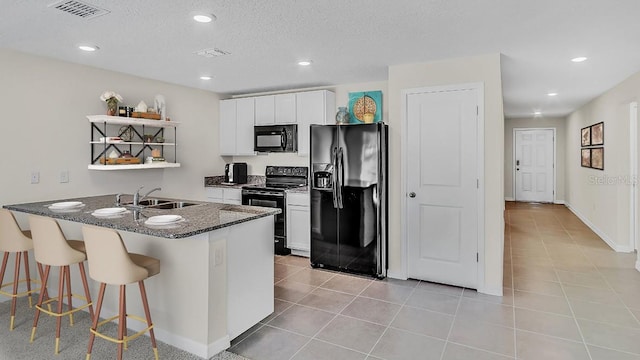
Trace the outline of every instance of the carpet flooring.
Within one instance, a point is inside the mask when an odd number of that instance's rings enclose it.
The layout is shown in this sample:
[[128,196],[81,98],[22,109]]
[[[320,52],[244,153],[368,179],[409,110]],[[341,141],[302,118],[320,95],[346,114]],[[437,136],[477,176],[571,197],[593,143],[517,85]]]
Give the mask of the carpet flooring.
[[[60,352],[58,356],[54,356],[56,318],[41,313],[35,338],[33,343],[29,342],[32,327],[35,308],[29,308],[27,298],[18,298],[14,330],[9,331],[11,301],[0,302],[0,360],[48,360],[53,359],[68,360],[85,360],[88,342],[91,320],[88,313],[81,311],[74,314],[74,325],[69,327],[69,318],[65,317],[62,321],[60,345]],[[153,352],[150,340],[147,336],[142,336],[129,343],[129,348],[124,353],[124,359],[129,360],[153,359]],[[201,360],[202,358],[169,345],[158,341],[158,350],[160,359],[183,360]],[[92,353],[91,360],[110,359],[115,359],[118,345],[96,337]],[[244,357],[224,351],[211,358],[213,360],[248,360]],[[115,336],[117,332],[117,327],[113,322],[101,327],[101,331],[111,336]],[[129,329],[130,334],[136,333]],[[33,297],[36,302],[37,296]]]

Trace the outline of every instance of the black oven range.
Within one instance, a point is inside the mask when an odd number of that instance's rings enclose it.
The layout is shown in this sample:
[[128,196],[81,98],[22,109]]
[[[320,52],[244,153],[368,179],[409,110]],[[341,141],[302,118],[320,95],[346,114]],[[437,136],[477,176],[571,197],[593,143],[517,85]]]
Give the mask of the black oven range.
[[242,187],[242,204],[245,205],[269,207],[282,209],[282,213],[274,216],[274,250],[276,255],[287,255],[291,253],[291,250],[287,248],[286,219],[286,190],[289,189],[308,185],[308,167],[276,166],[267,166],[265,170],[266,182],[262,185],[246,185]]

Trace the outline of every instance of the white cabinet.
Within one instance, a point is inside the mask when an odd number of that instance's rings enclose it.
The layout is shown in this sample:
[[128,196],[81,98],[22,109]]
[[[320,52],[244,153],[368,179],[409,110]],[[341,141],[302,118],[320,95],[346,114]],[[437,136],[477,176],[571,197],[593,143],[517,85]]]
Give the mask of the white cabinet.
[[331,124],[335,123],[335,93],[325,90],[312,91],[296,93],[296,116],[298,120],[298,156],[309,156],[309,137],[311,124]]
[[293,254],[303,256],[309,256],[310,248],[310,218],[309,193],[287,193],[286,215],[287,247],[291,249]]
[[[91,137],[90,141],[91,151],[90,162],[88,166],[88,170],[122,170],[181,167],[177,161],[176,140],[176,122],[103,115],[88,115],[87,118],[91,125]],[[161,155],[166,161],[145,164],[145,159],[151,156],[154,150],[160,150]],[[108,159],[108,154],[115,151],[119,156],[127,152],[133,156],[128,158],[121,157],[117,159]],[[109,139],[120,136],[121,140]],[[172,129],[174,130],[165,132],[165,129]]]
[[285,94],[271,95],[255,97],[255,125],[293,124],[296,124],[296,97],[294,92],[290,94]]
[[253,130],[255,115],[255,107],[254,98],[242,98],[238,99],[220,100],[220,116],[219,139],[220,155],[226,156],[243,155],[255,155],[253,144]]
[[207,187],[205,190],[207,201],[221,203],[238,205],[242,205],[241,196],[241,189],[231,188]]

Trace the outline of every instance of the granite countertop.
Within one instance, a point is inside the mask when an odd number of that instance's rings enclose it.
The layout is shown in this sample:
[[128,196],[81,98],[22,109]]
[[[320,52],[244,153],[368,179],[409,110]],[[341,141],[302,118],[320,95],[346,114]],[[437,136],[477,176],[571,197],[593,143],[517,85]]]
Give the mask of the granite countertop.
[[[91,214],[97,209],[115,207],[115,194],[107,195],[64,199],[22,204],[4,205],[4,208],[14,211],[51,217],[58,219],[99,226],[164,238],[173,239],[184,238],[264,217],[281,213],[281,209],[238,205],[193,201],[184,201],[198,205],[166,210],[147,208],[136,210],[125,205],[128,210],[125,214],[109,217],[97,217]],[[145,225],[146,218],[158,215],[167,215],[169,214],[180,215],[186,220],[170,225]],[[81,201],[85,206],[75,210],[51,210],[47,207],[53,203],[65,201]],[[133,195],[122,195],[121,202],[125,204],[131,201]],[[184,200],[152,197],[174,201],[182,201]]]
[[266,183],[266,177],[257,175],[247,175],[247,184],[230,184],[224,183],[224,176],[209,176],[204,178],[204,186],[207,187],[232,188],[239,189],[246,185],[258,185]]

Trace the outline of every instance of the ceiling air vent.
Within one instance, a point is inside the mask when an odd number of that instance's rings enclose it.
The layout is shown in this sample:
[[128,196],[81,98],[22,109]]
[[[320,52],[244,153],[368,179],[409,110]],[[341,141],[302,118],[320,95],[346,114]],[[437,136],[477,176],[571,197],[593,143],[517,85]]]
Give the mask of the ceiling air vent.
[[84,19],[92,19],[109,13],[109,11],[81,1],[69,0],[62,0],[64,1],[59,1],[48,6],[72,15],[80,17]]
[[232,53],[216,48],[209,48],[211,49],[207,49],[196,51],[195,54],[209,58],[218,57],[226,55],[230,55]]

